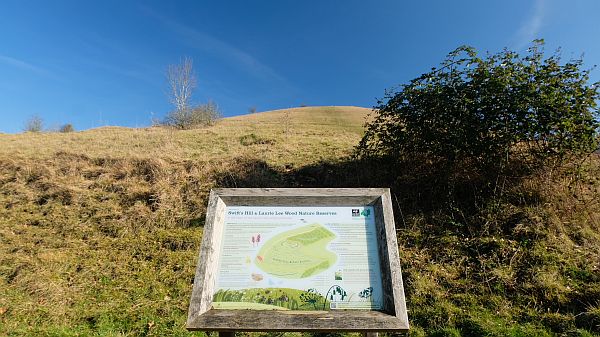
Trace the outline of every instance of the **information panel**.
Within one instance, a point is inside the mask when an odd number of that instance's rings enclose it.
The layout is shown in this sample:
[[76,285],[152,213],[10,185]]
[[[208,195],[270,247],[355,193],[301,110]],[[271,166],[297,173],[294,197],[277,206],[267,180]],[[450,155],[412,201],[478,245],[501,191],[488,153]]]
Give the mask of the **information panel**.
[[216,309],[311,310],[361,309],[378,310],[383,308],[383,291],[373,206],[343,207],[274,207],[252,206],[227,206],[225,216],[219,264],[213,296],[212,306]]

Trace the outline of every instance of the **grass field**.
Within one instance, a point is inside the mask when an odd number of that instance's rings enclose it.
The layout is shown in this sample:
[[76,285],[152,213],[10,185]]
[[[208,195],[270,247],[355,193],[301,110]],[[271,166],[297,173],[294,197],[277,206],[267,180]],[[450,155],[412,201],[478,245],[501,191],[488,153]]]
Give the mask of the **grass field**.
[[[280,175],[310,164],[335,160],[348,154],[361,135],[361,126],[369,109],[327,107],[295,109],[256,114],[223,120],[211,128],[181,131],[159,128],[137,129],[106,127],[73,133],[29,133],[0,136],[0,335],[27,336],[96,335],[100,336],[187,335],[184,326],[202,229],[208,192],[211,188],[221,186],[287,186],[291,182]],[[245,136],[255,141],[241,144]]]
[[506,185],[501,198],[481,200],[466,208],[473,180],[455,180],[457,195],[449,195],[438,178],[417,167],[390,167],[382,163],[360,163],[347,158],[362,136],[362,126],[369,109],[350,107],[309,107],[261,113],[223,120],[210,128],[180,131],[160,128],[137,129],[106,127],[75,133],[29,133],[0,136],[0,336],[187,336],[204,334],[187,332],[184,326],[201,237],[208,192],[215,187],[392,187],[399,244],[412,336],[591,336],[600,334],[600,162],[596,155],[562,169]]

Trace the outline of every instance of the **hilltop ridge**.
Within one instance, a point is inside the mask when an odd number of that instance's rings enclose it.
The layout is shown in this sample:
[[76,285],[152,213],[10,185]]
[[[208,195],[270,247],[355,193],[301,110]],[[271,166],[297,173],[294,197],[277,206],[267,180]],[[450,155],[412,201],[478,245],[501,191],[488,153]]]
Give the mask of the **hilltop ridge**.
[[[114,126],[108,126],[70,133],[28,133],[0,135],[0,155],[34,158],[48,158],[59,152],[69,152],[92,157],[139,157],[166,158],[173,160],[193,159],[198,160],[210,160],[257,155],[271,164],[286,164],[332,158],[340,155],[349,154],[348,150],[357,143],[363,133],[363,126],[371,109],[356,107],[331,106],[329,107],[305,107],[275,110],[224,118],[212,126],[186,130],[179,130],[163,127],[131,128]],[[293,152],[299,153],[291,158],[288,154]],[[303,149],[303,155],[296,149]],[[336,137],[331,137],[332,133],[336,133]],[[269,148],[268,153],[263,150]]]

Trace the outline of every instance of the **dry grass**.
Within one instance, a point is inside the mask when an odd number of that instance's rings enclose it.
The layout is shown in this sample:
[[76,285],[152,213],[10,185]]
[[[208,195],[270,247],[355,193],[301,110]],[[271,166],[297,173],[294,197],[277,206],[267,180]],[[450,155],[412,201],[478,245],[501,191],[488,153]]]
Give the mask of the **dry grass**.
[[[324,160],[333,160],[348,154],[361,136],[361,128],[369,109],[328,107],[294,109],[288,113],[290,120],[286,135],[279,121],[282,110],[223,120],[215,126],[202,129],[180,131],[164,128],[133,129],[116,127],[105,127],[76,133],[30,133],[0,136],[0,335],[187,335],[184,324],[201,234],[207,194],[214,185],[236,185],[238,177],[254,175],[255,184],[283,183],[275,178],[275,173]],[[240,140],[249,133],[268,141],[248,144]]]
[[[600,331],[600,159],[594,156],[580,166],[526,179],[518,184],[508,184],[502,198],[486,200],[471,209],[461,208],[461,197],[440,193],[438,177],[415,167],[389,167],[384,164],[355,162],[344,159],[361,138],[363,120],[370,110],[350,107],[318,107],[259,113],[225,120],[209,128],[181,131],[160,128],[134,129],[110,127],[72,133],[0,135],[0,336],[188,336],[184,325],[201,236],[208,191],[215,186],[240,187],[282,186],[391,186],[396,204],[396,222],[413,335],[450,336],[526,336],[549,335],[589,336]],[[467,193],[473,181],[465,181]]]
[[[81,132],[67,133],[26,133],[11,135],[3,135],[0,139],[0,157],[20,157],[40,159],[53,157],[55,153],[62,151],[94,157],[129,158],[156,158],[176,160],[197,160],[201,161],[230,160],[237,157],[248,157],[257,158],[276,165],[313,163],[319,160],[336,158],[348,154],[362,135],[363,124],[370,109],[354,107],[305,107],[259,113],[238,117],[224,119],[214,126],[199,129],[179,131],[167,128],[149,128],[137,129],[118,127],[102,127]],[[240,137],[252,133],[269,140],[274,146],[245,146],[240,143]],[[281,119],[285,111],[289,111],[290,121],[289,133],[285,134]]]

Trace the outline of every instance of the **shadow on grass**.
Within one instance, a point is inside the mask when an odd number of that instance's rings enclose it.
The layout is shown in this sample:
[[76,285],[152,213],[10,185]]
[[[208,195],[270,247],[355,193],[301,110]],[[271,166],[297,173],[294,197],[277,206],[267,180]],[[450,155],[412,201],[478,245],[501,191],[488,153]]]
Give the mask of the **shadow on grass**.
[[[490,177],[479,176],[462,168],[458,169],[438,166],[434,163],[401,163],[384,160],[354,160],[350,159],[334,162],[320,162],[315,164],[292,169],[278,169],[260,160],[242,159],[231,170],[217,174],[216,178],[217,186],[231,188],[251,188],[282,187],[305,188],[382,187],[391,188],[397,226],[406,226],[406,218],[421,217],[424,222],[437,225],[432,230],[443,232],[450,231],[472,236],[480,234],[481,230],[491,231],[509,231],[522,220],[523,214],[513,213],[498,228],[482,227],[479,222],[482,211],[493,207],[498,198],[497,188],[489,183]],[[526,204],[538,204],[541,198],[535,191],[530,193]]]
[[[407,300],[411,314],[411,322],[431,332],[453,326],[468,336],[483,331],[487,333],[503,333],[486,323],[473,330],[473,325],[465,326],[464,321],[477,320],[482,311],[493,314],[503,305],[511,307],[505,318],[496,318],[508,326],[522,323],[533,324],[531,328],[561,333],[561,326],[590,329],[589,324],[573,317],[584,317],[593,303],[600,303],[600,296],[594,290],[600,286],[599,280],[578,283],[567,280],[562,285],[578,290],[559,293],[537,277],[540,270],[563,270],[555,256],[547,255],[544,249],[548,232],[543,223],[533,221],[527,210],[542,205],[543,197],[535,188],[522,186],[521,178],[502,177],[494,176],[493,172],[475,173],[468,165],[451,167],[424,161],[418,161],[401,163],[383,160],[347,160],[335,162],[322,162],[297,168],[280,169],[258,160],[241,160],[231,170],[216,177],[217,186],[233,188],[281,187],[314,188],[359,187],[387,187],[391,188]],[[558,319],[569,324],[546,324],[543,318],[548,310],[561,313]],[[581,293],[588,297],[584,302]]]

